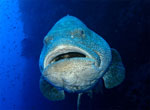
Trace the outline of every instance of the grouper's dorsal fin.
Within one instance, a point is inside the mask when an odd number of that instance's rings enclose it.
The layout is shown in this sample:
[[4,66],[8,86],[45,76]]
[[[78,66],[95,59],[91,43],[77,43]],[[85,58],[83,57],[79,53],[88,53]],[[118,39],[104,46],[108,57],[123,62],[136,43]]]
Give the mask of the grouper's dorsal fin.
[[125,77],[125,69],[120,56],[118,52],[116,51],[118,50],[112,49],[111,48],[112,52],[112,61],[107,71],[104,75],[103,77],[104,81],[104,84],[106,88],[112,88],[118,85],[122,82],[123,82],[123,81]]
[[48,99],[52,101],[58,101],[66,99],[65,98],[65,94],[63,90],[59,90],[57,89],[46,81],[43,77],[44,76],[41,76],[40,81],[40,89],[43,95]]

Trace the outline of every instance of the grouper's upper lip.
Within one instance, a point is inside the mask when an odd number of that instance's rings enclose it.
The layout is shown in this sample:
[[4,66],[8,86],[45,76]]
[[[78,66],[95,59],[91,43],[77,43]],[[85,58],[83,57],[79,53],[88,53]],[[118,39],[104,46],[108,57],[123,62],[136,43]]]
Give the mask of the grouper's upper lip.
[[56,62],[58,60],[65,58],[80,57],[82,57],[94,59],[92,55],[91,55],[86,51],[85,50],[78,47],[67,45],[62,45],[57,47],[54,49],[55,50],[49,52],[46,56],[44,60],[44,68],[45,68],[50,64]]

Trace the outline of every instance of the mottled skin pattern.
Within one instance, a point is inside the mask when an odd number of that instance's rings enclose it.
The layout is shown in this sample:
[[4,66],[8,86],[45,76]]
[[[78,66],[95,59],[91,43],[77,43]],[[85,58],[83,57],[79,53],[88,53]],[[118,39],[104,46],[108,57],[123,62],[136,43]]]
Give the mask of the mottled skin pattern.
[[[110,48],[106,41],[100,36],[91,30],[83,23],[78,19],[76,17],[70,16],[65,16],[56,23],[44,38],[44,46],[40,56],[39,66],[40,64],[40,70],[45,79],[46,80],[55,87],[70,92],[82,92],[88,90],[94,86],[97,83],[100,78],[102,78],[110,64],[112,57]],[[78,52],[83,54],[87,57],[79,57],[64,59],[55,62],[51,62],[55,57],[63,53],[67,53],[70,52]]]

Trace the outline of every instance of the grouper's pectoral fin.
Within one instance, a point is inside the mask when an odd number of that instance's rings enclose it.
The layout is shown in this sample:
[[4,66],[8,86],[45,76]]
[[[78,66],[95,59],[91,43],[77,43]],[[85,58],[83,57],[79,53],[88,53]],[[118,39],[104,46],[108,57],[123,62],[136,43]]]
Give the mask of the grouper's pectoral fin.
[[40,81],[40,89],[43,95],[48,99],[52,101],[58,101],[66,99],[65,98],[65,94],[63,90],[59,90],[54,87],[46,81],[43,77],[44,76],[41,76]]
[[104,81],[104,84],[106,88],[112,88],[118,85],[122,82],[123,82],[123,81],[125,77],[125,69],[120,56],[118,52],[116,51],[118,50],[112,49],[111,48],[112,52],[112,61],[107,71],[104,75],[103,77]]

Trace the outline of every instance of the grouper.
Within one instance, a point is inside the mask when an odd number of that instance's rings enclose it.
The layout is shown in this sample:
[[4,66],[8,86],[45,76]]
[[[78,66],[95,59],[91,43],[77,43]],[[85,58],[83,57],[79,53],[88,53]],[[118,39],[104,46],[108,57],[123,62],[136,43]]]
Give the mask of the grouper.
[[79,110],[80,98],[83,93],[92,93],[102,80],[103,84],[106,88],[111,88],[115,87],[121,83],[122,83],[125,78],[125,69],[120,56],[117,50],[110,47],[106,41],[100,36],[86,26],[82,21],[77,18],[73,16],[67,15],[59,20],[52,28],[47,34],[44,38],[43,43],[44,45],[40,55],[39,63],[40,71],[41,71],[40,86],[41,93],[48,99],[52,101],[57,101],[65,99],[65,92],[74,93],[78,93],[77,108]]

